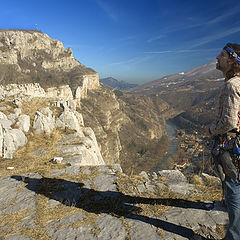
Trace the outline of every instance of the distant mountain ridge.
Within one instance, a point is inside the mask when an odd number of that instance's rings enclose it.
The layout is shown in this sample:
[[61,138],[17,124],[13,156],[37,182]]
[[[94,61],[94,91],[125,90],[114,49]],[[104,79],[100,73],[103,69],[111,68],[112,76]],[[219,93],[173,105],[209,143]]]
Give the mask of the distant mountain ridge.
[[[212,88],[211,80],[224,79],[220,71],[216,70],[216,62],[214,61],[203,65],[199,67],[194,68],[186,72],[182,72],[177,74],[168,75],[153,81],[138,86],[133,89],[129,89],[127,92],[131,93],[152,94],[157,93],[160,91],[166,91],[176,89],[184,89],[188,88],[199,89],[204,89],[211,85]],[[215,84],[214,82],[213,86],[219,86]]]
[[100,82],[106,85],[115,89],[122,90],[136,87],[139,85],[135,84],[131,84],[121,80],[117,80],[117,79],[111,77],[107,77],[107,78],[100,79]]
[[216,69],[216,62],[214,61],[195,68],[194,68],[184,73],[173,74],[139,86],[135,88],[126,90],[128,93],[135,94],[145,94],[149,96],[160,98],[168,103],[169,106],[181,113],[174,118],[176,123],[179,127],[189,131],[196,129],[201,129],[215,118],[215,112],[217,104],[218,96],[220,92],[220,88],[223,84],[224,78],[221,72]]

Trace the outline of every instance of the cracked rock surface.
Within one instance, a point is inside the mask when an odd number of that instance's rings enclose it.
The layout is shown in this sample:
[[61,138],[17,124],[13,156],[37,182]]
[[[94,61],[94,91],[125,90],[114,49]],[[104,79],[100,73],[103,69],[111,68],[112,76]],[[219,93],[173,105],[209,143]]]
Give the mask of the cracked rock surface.
[[[172,177],[171,172],[161,172],[150,175],[142,172],[139,176],[128,176],[122,173],[120,165],[106,166],[71,166],[51,172],[50,176],[44,176],[39,173],[30,173],[23,175],[11,175],[0,178],[0,239],[9,240],[54,239],[58,240],[89,239],[118,240],[175,239],[179,240],[186,239],[219,239],[218,226],[226,225],[228,220],[226,211],[219,203],[188,200],[197,192],[201,194],[200,190],[196,189],[180,173],[172,172],[181,176],[177,182],[173,182],[171,178],[163,180],[163,175]],[[181,191],[184,183],[185,190]],[[182,187],[180,192],[178,185]]]

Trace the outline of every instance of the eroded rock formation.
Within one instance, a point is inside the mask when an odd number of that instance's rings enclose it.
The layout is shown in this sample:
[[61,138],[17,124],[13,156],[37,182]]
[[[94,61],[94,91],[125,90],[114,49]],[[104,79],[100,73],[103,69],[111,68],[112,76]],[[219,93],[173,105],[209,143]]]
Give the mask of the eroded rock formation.
[[[20,85],[18,84],[35,83],[39,83],[42,88],[47,89],[47,93],[50,97],[61,96],[80,99],[86,97],[88,89],[96,89],[99,85],[99,78],[97,73],[93,70],[86,67],[74,58],[70,48],[65,49],[63,43],[50,37],[46,34],[37,31],[17,30],[0,30],[0,75],[1,85],[16,84],[8,87],[9,94],[13,94],[24,91],[28,94],[32,94],[32,92],[39,95],[44,94],[42,89],[40,89],[39,85]],[[4,90],[7,88],[3,86],[0,90]]]

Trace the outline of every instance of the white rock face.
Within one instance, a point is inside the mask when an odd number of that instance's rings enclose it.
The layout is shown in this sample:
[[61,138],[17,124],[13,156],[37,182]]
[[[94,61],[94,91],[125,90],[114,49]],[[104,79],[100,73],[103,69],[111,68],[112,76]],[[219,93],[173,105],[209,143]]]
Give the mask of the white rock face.
[[[38,32],[16,31],[2,31],[0,34],[0,41],[4,47],[5,46],[9,48],[8,52],[0,52],[0,63],[14,64],[18,65],[18,55],[22,59],[29,57],[34,56],[34,52],[37,48],[37,50],[41,50],[52,56],[53,60],[50,61],[46,59],[42,63],[42,67],[46,69],[60,69],[58,70],[68,71],[75,67],[81,64],[74,58],[71,49],[65,49],[62,42],[49,37],[49,35]],[[54,48],[54,51],[50,50]]]
[[12,159],[13,157],[14,152],[20,147],[25,145],[27,143],[27,139],[23,132],[21,130],[17,129],[5,129],[4,133],[3,144],[3,157],[6,158]]
[[50,135],[52,131],[55,127],[55,119],[52,115],[52,111],[48,108],[43,108],[36,112],[36,113],[33,124],[33,128],[36,130],[34,131],[36,134],[45,133],[48,135]]
[[42,89],[39,83],[31,83],[29,84],[19,84],[21,85],[15,84],[10,84],[3,86],[4,85],[0,85],[0,95],[4,97],[5,98],[12,96],[28,96],[41,97],[45,97],[46,94],[43,88]]
[[[13,96],[17,99],[17,98],[27,96],[43,98],[50,98],[58,100],[65,100],[63,101],[76,99],[76,103],[79,103],[81,99],[86,98],[88,90],[96,88],[99,86],[98,77],[98,75],[94,76],[85,76],[84,78],[83,85],[78,87],[76,90],[75,96],[74,97],[71,88],[67,85],[63,85],[61,86],[48,88],[45,90],[41,87],[39,83],[22,84],[18,85],[16,84],[0,85],[0,99],[4,100],[6,98]],[[19,104],[15,104],[19,106],[21,105]]]
[[[28,76],[34,76],[40,69],[47,72],[68,72],[73,71],[79,68],[80,72],[76,71],[77,76],[77,80],[74,85],[74,94],[68,85],[61,84],[65,86],[51,87],[45,91],[38,85],[23,84],[21,85],[11,84],[7,90],[9,96],[20,94],[42,97],[52,97],[60,99],[73,99],[73,96],[79,100],[87,96],[87,91],[90,89],[94,89],[99,87],[99,76],[95,71],[88,69],[77,60],[73,56],[72,50],[69,48],[65,49],[63,43],[50,37],[46,34],[37,31],[11,30],[4,31],[0,31],[0,64],[5,65],[10,65],[12,70],[25,74]],[[0,99],[5,99],[3,94],[6,87],[0,88]],[[17,82],[9,76],[12,82]],[[36,82],[35,78],[34,82]]]
[[64,109],[64,110],[61,114],[56,120],[56,127],[58,127],[65,130],[66,129],[73,130],[77,132],[81,132],[81,127],[84,126],[83,121],[82,115],[76,111],[71,111],[66,105]]
[[[11,96],[17,97],[22,97],[27,96],[43,98],[50,98],[62,100],[72,100],[73,98],[72,92],[69,86],[67,85],[56,87],[46,89],[46,91],[41,87],[39,83],[32,83],[28,84],[23,84],[19,85],[15,84],[9,84],[4,86],[0,84],[0,96],[5,99]],[[17,112],[18,116],[21,113]]]
[[105,165],[105,163],[100,152],[96,139],[95,135],[92,129],[88,127],[86,128],[82,128],[82,133],[77,133],[72,135],[71,139],[66,139],[64,145],[58,147],[62,152],[61,157],[63,157],[63,159],[62,163],[69,164],[73,166],[84,166],[93,165],[91,166],[100,165]]
[[69,100],[73,99],[73,96],[71,88],[70,89],[69,85],[61,85],[63,86],[55,87],[54,87],[46,89],[46,96],[44,97],[51,98],[60,99]]
[[82,78],[82,82],[81,86],[80,86],[76,89],[75,98],[80,100],[80,99],[88,97],[87,96],[87,91],[93,89],[95,89],[99,87],[99,78],[97,73],[93,74],[91,74],[83,76]]
[[30,127],[30,116],[26,115],[21,115],[20,117],[19,115],[18,122],[16,124],[17,127],[21,130],[26,133],[29,131]]

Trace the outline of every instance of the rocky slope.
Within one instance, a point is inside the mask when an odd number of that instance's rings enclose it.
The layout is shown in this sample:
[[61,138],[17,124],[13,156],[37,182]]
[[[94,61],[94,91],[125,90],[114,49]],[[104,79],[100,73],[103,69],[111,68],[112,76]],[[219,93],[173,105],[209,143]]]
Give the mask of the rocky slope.
[[[61,142],[57,142],[56,150],[60,155],[51,156],[64,164],[77,165],[99,165],[104,164],[94,133],[90,128],[85,127],[81,113],[76,111],[82,99],[86,97],[88,91],[99,87],[99,83],[98,74],[94,71],[85,67],[74,58],[71,49],[65,49],[62,43],[38,31],[18,30],[0,30],[0,77],[1,81],[0,90],[1,107],[0,132],[0,155],[5,159],[13,159],[18,153],[18,149],[27,148],[28,145],[32,145],[32,140],[40,135],[51,138],[54,131],[62,131],[62,135]],[[46,152],[44,149],[37,149],[36,152]]]
[[[0,156],[4,159],[13,159],[13,165],[15,160],[15,155],[19,154],[18,150],[22,148],[28,151],[27,146],[33,145],[34,139],[40,136],[43,138],[47,137],[51,138],[54,131],[61,132],[61,140],[55,144],[56,152],[52,159],[47,160],[60,160],[62,164],[79,165],[100,165],[105,164],[101,155],[94,132],[91,128],[85,127],[82,115],[76,111],[76,104],[75,100],[55,101],[46,97],[39,98],[26,96],[25,98],[17,98],[12,99],[6,98],[4,101],[0,102],[1,109],[0,114]],[[35,155],[41,154],[43,158],[44,152],[47,156],[46,146],[41,146],[41,144],[34,146],[35,148],[31,154]]]
[[120,163],[123,168],[124,172],[130,173],[132,171],[136,173],[144,170],[148,170],[157,165],[158,161],[160,161],[168,148],[168,141],[165,134],[164,123],[164,114],[169,111],[169,107],[167,103],[160,99],[153,100],[147,96],[141,95],[137,96],[124,94],[115,91],[103,85],[97,89],[90,91],[87,98],[81,100],[81,112],[85,120],[94,131],[98,140],[104,160],[107,164]]
[[173,239],[177,240],[192,239],[220,239],[224,234],[224,229],[227,222],[227,214],[219,202],[221,194],[218,180],[205,174],[198,178],[203,183],[190,184],[184,175],[177,170],[169,171],[161,171],[152,175],[143,172],[139,175],[128,176],[123,173],[119,165],[111,165],[113,166],[87,167],[72,166],[50,172],[48,176],[37,172],[33,173],[9,172],[8,175],[0,178],[0,238],[6,240],[14,239],[29,240],[44,240],[48,239],[65,240],[80,239],[84,240],[91,239],[102,239],[106,240],[116,239],[120,240]]

